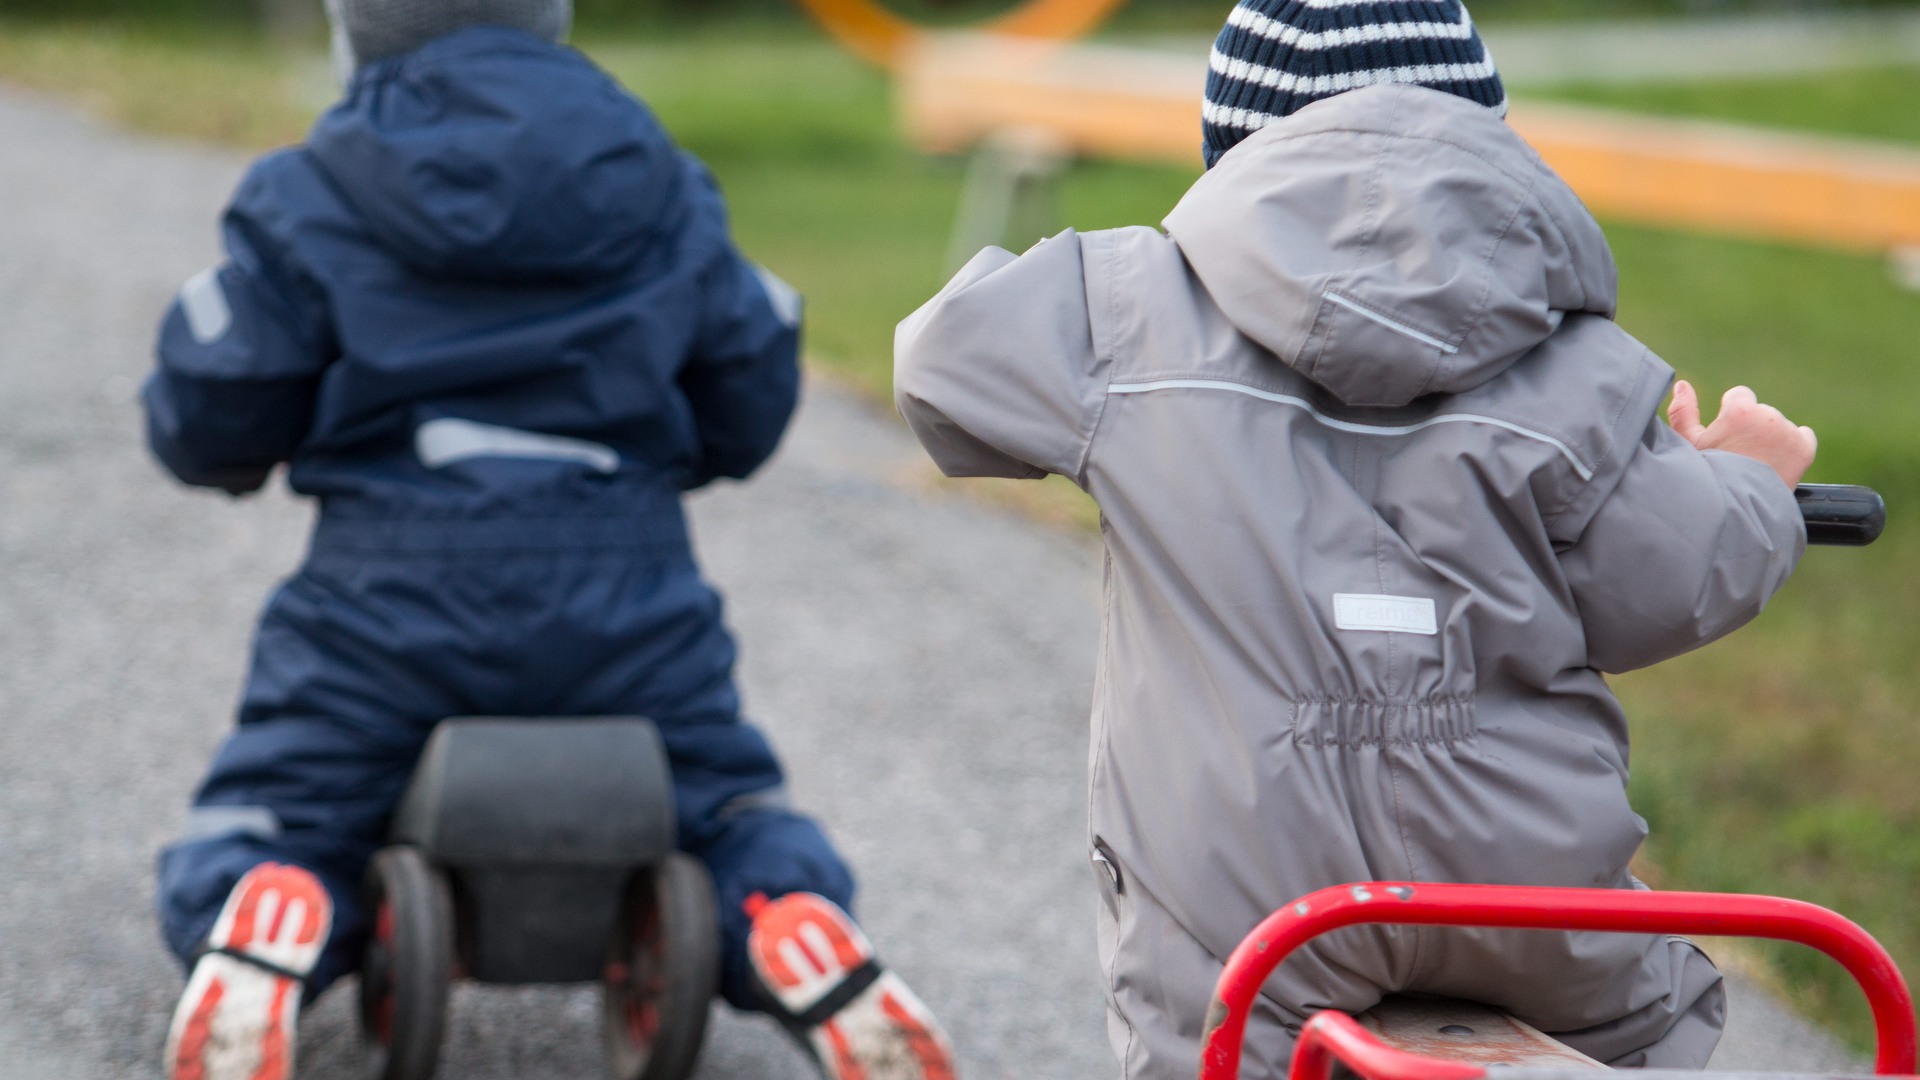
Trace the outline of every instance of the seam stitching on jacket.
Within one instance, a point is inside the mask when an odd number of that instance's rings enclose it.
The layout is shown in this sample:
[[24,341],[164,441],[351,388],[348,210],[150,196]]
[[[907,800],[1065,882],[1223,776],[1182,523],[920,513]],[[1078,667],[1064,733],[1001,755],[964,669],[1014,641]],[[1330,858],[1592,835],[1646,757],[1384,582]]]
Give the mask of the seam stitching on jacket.
[[[1422,142],[1448,147],[1479,160],[1504,178],[1520,186],[1525,186],[1527,182],[1521,175],[1514,174],[1493,159],[1462,143],[1433,135],[1401,131],[1389,131],[1373,128],[1343,125],[1284,135],[1266,140],[1274,144],[1292,141],[1302,141],[1326,135],[1339,134],[1374,136]],[[1536,156],[1531,162],[1537,169],[1547,167]]]
[[[1122,1080],[1131,1080],[1130,1056],[1136,1037],[1136,1031],[1132,1021],[1120,1007],[1116,982],[1121,926],[1119,906],[1125,899],[1116,892],[1113,912],[1114,928],[1114,950],[1108,961],[1106,970],[1107,988],[1113,1013],[1119,1017],[1127,1030],[1127,1041],[1121,1057]],[[1093,733],[1094,754],[1087,785],[1086,828],[1090,846],[1097,836],[1093,820],[1095,796],[1101,777],[1105,774],[1107,750],[1110,745],[1110,724],[1104,709],[1100,709],[1098,729]],[[1103,546],[1103,587],[1101,593],[1101,639],[1097,665],[1103,671],[1110,669],[1112,604],[1111,591],[1104,587],[1104,581],[1110,576],[1112,556]]]
[[[1413,854],[1402,799],[1399,769],[1389,756],[1386,762],[1394,803],[1394,816],[1402,847],[1403,854],[1407,861],[1409,876],[1408,880],[1418,882],[1419,876]],[[1417,974],[1425,939],[1422,928],[1416,926],[1413,930],[1413,946],[1408,964],[1409,975]]]
[[[1389,594],[1393,590],[1388,586],[1384,538],[1385,523],[1375,508],[1373,526],[1374,558],[1377,584],[1380,593]],[[1386,689],[1391,693],[1397,689],[1398,634],[1388,634],[1386,644],[1386,669],[1384,679]],[[1375,466],[1370,477],[1368,500],[1370,507],[1375,506],[1379,491],[1379,470],[1370,455],[1366,455],[1369,465]]]
[[[1595,462],[1590,475],[1582,478],[1583,482],[1546,516],[1557,517],[1570,511],[1574,506],[1591,488],[1589,483],[1594,475],[1598,475],[1601,468],[1611,462],[1621,446],[1619,423],[1626,410],[1639,397],[1640,389],[1651,369],[1645,360],[1654,355],[1651,349],[1641,344],[1639,372],[1607,422],[1608,443]],[[1654,422],[1658,422],[1658,410],[1656,402]]]
[[1131,1054],[1136,1038],[1136,1030],[1132,1020],[1120,1006],[1117,984],[1117,968],[1120,951],[1121,926],[1117,906],[1120,898],[1116,893],[1116,909],[1114,913],[1114,949],[1108,960],[1106,973],[1107,991],[1112,999],[1112,1009],[1127,1028],[1127,1040],[1121,1056],[1122,1080],[1132,1080]]
[[[1493,291],[1492,263],[1528,203],[1534,199],[1537,176],[1533,176],[1521,185],[1522,189],[1510,213],[1488,248],[1482,264],[1483,274],[1482,293],[1459,336],[1462,347],[1474,331],[1480,328],[1486,317]],[[1435,367],[1423,390],[1429,389],[1449,362],[1444,356]]]
[[[1114,244],[1105,244],[1102,255],[1106,280],[1104,287],[1108,324],[1112,329],[1108,335],[1107,354],[1106,392],[1102,394],[1079,457],[1073,479],[1084,491],[1087,487],[1086,475],[1095,438],[1104,419],[1118,365],[1118,310],[1114,284],[1114,267],[1117,257]],[[1077,235],[1084,261],[1086,245],[1084,236]],[[1090,324],[1089,329],[1091,340],[1092,328]]]
[[[1360,267],[1364,266],[1368,255],[1377,243],[1382,225],[1380,210],[1384,185],[1384,176],[1392,133],[1383,133],[1373,154],[1367,179],[1366,201],[1362,219],[1367,223],[1363,240],[1345,272],[1346,275],[1356,275]],[[1320,350],[1315,359],[1314,369],[1316,373],[1336,347],[1340,324],[1338,320],[1328,319],[1327,331]],[[1398,119],[1401,103],[1395,100],[1385,122],[1391,127]],[[1325,311],[1325,299],[1320,310]],[[1323,289],[1323,298],[1329,294]]]

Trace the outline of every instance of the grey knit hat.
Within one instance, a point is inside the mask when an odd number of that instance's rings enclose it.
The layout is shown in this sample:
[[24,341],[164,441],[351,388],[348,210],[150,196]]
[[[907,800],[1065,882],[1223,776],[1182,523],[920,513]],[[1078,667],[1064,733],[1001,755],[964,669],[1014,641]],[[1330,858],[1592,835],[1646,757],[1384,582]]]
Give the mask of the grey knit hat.
[[1217,39],[1212,52],[1203,113],[1203,153],[1208,167],[1249,134],[1315,101],[1349,90],[1387,82],[1420,85],[1462,96],[1505,115],[1507,102],[1501,79],[1465,7],[1457,0],[1240,0]]
[[565,41],[572,25],[572,0],[324,0],[332,29],[336,69],[346,78],[361,64],[407,53],[448,32],[470,26],[498,26],[519,29],[556,42]]

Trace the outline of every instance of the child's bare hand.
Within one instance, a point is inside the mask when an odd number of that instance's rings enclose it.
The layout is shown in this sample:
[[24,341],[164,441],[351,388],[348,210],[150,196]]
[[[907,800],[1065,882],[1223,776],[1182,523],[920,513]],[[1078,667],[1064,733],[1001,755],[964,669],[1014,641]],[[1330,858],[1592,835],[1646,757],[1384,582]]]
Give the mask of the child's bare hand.
[[1720,412],[1711,425],[1702,426],[1698,395],[1688,381],[1676,381],[1667,414],[1673,430],[1698,448],[1723,450],[1752,458],[1773,468],[1790,488],[1796,486],[1816,456],[1817,437],[1810,427],[1793,425],[1777,408],[1760,403],[1752,389],[1739,385],[1728,390],[1722,398]]

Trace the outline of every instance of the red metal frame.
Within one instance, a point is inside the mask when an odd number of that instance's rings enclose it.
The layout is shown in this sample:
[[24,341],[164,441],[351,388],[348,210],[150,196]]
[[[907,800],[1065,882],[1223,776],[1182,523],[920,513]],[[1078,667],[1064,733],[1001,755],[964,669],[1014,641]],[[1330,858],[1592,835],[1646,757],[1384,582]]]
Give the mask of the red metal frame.
[[[1302,897],[1263,920],[1229,957],[1209,1010],[1200,1071],[1201,1080],[1237,1080],[1247,1017],[1264,981],[1290,953],[1312,938],[1343,927],[1372,923],[1687,934],[1770,938],[1814,947],[1841,963],[1866,993],[1874,1017],[1878,1042],[1875,1072],[1880,1075],[1912,1075],[1919,1046],[1912,996],[1888,953],[1859,926],[1832,911],[1804,902],[1764,896],[1602,889],[1373,882],[1327,888]],[[1340,1013],[1321,1013],[1308,1023],[1298,1046],[1290,1080],[1323,1080],[1334,1057],[1370,1080],[1468,1080],[1483,1073],[1480,1067],[1392,1051]]]

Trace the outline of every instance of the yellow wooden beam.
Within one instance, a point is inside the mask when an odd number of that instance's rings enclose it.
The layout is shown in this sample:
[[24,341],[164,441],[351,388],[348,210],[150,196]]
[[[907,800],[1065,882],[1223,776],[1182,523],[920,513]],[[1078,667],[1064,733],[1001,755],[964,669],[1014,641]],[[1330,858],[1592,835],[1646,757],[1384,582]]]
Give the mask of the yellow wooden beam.
[[[1527,103],[1515,107],[1510,121],[1598,214],[1612,219],[1874,252],[1920,246],[1920,152],[1870,142]],[[1044,130],[1077,155],[1200,167],[1200,110],[1205,66],[1171,54],[1097,46],[1011,42],[982,35],[925,39],[909,52],[900,70],[899,97],[902,123],[911,140],[932,152],[963,152],[994,130],[1028,128]]]

